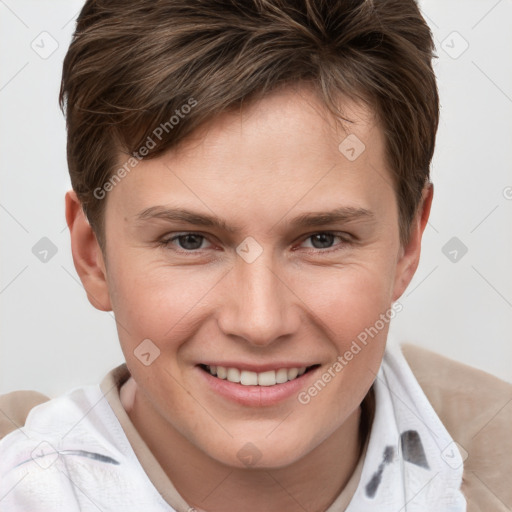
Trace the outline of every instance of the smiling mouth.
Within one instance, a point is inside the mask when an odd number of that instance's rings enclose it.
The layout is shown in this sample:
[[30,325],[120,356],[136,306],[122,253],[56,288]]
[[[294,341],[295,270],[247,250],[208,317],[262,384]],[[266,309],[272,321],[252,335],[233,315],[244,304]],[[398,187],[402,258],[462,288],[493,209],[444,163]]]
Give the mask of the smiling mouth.
[[239,368],[208,365],[202,365],[201,363],[200,368],[216,378],[245,386],[264,386],[269,387],[288,382],[298,378],[320,365],[314,365],[307,367],[283,368],[261,372],[256,372],[237,369]]

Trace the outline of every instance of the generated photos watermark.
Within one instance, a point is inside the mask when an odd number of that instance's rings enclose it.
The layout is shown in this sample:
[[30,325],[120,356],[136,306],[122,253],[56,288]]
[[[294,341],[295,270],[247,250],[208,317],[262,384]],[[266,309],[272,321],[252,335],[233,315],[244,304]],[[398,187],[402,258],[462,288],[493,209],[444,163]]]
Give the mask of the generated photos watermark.
[[338,356],[334,362],[327,369],[312,385],[298,394],[297,398],[300,404],[306,405],[324,389],[349,363],[355,356],[361,352],[363,348],[385,328],[394,317],[403,310],[403,305],[397,301],[385,313],[381,313],[379,319],[375,321],[373,325],[366,328],[358,334],[357,338],[353,340],[349,348],[343,354]]
[[114,189],[116,185],[138,165],[143,158],[149,154],[150,150],[154,149],[162,139],[165,133],[168,134],[191,110],[191,109],[197,105],[197,101],[192,97],[179,108],[175,110],[175,114],[170,117],[167,121],[163,122],[153,130],[151,135],[148,136],[144,144],[136,151],[132,155],[124,164],[115,171],[112,175],[101,187],[97,187],[93,192],[94,197],[99,200],[104,199],[109,191]]

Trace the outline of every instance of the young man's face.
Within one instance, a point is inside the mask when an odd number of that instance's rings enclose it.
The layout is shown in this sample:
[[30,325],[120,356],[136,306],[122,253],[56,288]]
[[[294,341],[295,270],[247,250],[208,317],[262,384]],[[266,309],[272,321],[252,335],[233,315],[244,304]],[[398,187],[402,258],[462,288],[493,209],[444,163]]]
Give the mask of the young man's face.
[[[96,307],[113,309],[127,366],[138,385],[138,399],[151,415],[217,461],[242,467],[250,455],[257,466],[274,467],[287,465],[309,453],[354,418],[378,371],[386,341],[392,302],[400,296],[417,266],[421,233],[406,247],[400,247],[398,210],[390,172],[384,166],[384,137],[368,111],[349,102],[343,104],[345,116],[355,121],[345,133],[332,124],[310,92],[286,90],[272,95],[243,111],[219,117],[178,151],[138,164],[107,196],[105,224],[107,265],[104,301],[96,300]],[[209,374],[208,366],[232,368],[228,375],[236,380],[238,369],[249,383],[263,371],[262,384],[294,375],[295,369],[309,368],[303,375],[284,384],[245,386]],[[223,225],[200,223],[193,218],[218,218]],[[86,286],[91,296],[102,297],[97,284]],[[368,328],[366,345],[360,342]]]

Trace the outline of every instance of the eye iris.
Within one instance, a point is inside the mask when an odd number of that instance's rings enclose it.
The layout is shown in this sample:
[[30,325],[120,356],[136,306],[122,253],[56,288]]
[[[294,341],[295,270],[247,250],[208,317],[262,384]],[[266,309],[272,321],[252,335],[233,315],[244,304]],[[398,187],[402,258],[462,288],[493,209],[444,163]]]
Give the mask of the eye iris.
[[200,248],[202,241],[203,236],[194,234],[185,234],[187,235],[182,235],[178,237],[179,243],[182,248],[187,250],[191,250]]
[[[317,234],[316,234],[311,237],[312,243],[312,245],[316,248],[323,248],[331,246],[334,238],[334,235],[326,233],[319,233]],[[319,242],[319,245],[316,245],[317,242]]]

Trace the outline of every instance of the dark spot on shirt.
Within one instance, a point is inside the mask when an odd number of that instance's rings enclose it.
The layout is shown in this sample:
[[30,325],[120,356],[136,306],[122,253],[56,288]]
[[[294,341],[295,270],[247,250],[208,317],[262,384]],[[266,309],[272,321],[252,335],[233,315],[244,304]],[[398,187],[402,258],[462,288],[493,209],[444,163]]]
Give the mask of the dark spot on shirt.
[[401,437],[401,446],[404,460],[411,463],[430,470],[420,436],[417,431],[413,430],[402,432]]
[[63,455],[67,456],[71,455],[84,457],[88,458],[104,463],[116,465],[120,465],[120,462],[106,455],[101,454],[82,450],[61,450],[63,451],[42,452],[39,454],[32,455],[32,457],[23,461],[19,463],[14,467],[20,466],[36,459],[43,458],[56,453],[59,455]]
[[392,446],[386,446],[383,453],[383,460],[379,465],[376,471],[372,476],[372,477],[365,487],[365,491],[367,496],[371,498],[374,497],[381,482],[384,469],[386,465],[390,464],[393,460],[395,452],[395,448]]

